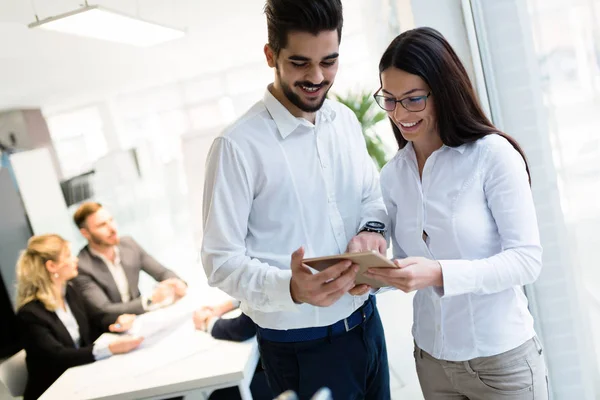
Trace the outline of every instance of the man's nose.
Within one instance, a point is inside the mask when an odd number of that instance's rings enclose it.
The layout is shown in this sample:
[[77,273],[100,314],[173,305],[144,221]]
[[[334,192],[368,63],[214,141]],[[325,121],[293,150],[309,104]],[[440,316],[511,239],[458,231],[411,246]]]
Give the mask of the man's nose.
[[312,83],[316,85],[320,84],[323,82],[324,78],[323,72],[319,66],[312,68],[307,76],[307,80]]

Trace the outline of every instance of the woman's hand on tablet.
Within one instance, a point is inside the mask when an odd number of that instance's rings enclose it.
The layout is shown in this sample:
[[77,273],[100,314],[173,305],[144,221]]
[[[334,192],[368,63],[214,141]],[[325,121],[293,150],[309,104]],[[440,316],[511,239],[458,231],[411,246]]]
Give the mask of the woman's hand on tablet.
[[438,261],[429,259],[422,257],[406,257],[408,258],[394,260],[394,263],[400,268],[369,268],[364,274],[364,276],[380,281],[390,286],[393,286],[407,293],[416,290],[422,289],[431,286],[443,287],[443,278],[441,265]]

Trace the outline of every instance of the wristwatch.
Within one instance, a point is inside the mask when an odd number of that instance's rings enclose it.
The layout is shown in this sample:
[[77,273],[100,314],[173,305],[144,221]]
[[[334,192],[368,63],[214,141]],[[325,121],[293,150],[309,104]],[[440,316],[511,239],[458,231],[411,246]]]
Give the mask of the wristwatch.
[[365,223],[365,224],[359,231],[358,233],[365,232],[370,232],[379,233],[385,237],[386,232],[386,228],[384,223],[377,221],[369,221]]

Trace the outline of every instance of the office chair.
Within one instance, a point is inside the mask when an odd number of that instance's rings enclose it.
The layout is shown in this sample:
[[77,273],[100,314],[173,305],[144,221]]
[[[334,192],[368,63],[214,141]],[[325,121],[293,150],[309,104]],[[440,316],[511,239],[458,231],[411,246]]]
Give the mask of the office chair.
[[0,382],[14,398],[22,396],[24,392],[28,377],[28,373],[25,360],[26,356],[25,350],[22,350],[17,353],[0,364]]

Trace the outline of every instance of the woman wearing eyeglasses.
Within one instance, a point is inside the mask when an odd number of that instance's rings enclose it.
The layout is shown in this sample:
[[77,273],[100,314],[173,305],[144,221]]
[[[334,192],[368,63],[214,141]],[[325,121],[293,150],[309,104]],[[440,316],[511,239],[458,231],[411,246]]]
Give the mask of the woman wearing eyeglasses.
[[388,113],[400,150],[381,172],[382,191],[391,221],[390,229],[397,269],[372,269],[370,276],[407,292],[415,290],[413,331],[417,372],[425,399],[547,399],[546,366],[522,286],[534,282],[540,273],[542,254],[526,159],[517,142],[494,127],[481,110],[465,69],[449,44],[440,33],[430,28],[419,28],[403,33],[392,41],[379,62],[381,88],[375,95],[376,102]]
[[31,237],[27,249],[22,253],[17,263],[18,292],[17,297],[17,315],[21,324],[23,342],[27,355],[28,380],[23,400],[36,399],[68,368],[93,362],[111,355],[129,352],[141,343],[142,337],[123,336],[109,343],[93,343],[100,330],[116,332],[125,332],[132,326],[135,316],[130,314],[114,315],[89,312],[78,292],[67,282],[77,276],[77,257],[72,256],[69,243],[57,235],[50,234]]

